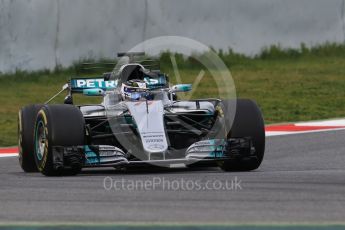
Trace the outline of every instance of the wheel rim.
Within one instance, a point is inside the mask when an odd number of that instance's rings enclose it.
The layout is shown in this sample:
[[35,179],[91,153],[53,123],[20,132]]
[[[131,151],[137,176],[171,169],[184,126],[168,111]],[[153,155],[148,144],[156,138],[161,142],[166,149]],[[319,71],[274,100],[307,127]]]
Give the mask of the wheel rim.
[[43,156],[46,146],[46,137],[45,126],[43,122],[44,121],[39,121],[36,128],[35,137],[35,143],[36,155],[38,159],[38,160],[42,160]]

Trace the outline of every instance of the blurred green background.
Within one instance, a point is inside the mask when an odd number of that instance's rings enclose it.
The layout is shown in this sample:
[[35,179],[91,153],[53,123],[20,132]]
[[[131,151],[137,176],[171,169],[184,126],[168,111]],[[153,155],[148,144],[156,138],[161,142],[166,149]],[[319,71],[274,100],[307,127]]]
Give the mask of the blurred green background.
[[[256,100],[263,112],[266,124],[296,121],[303,121],[341,117],[345,117],[345,44],[329,43],[309,48],[302,44],[299,49],[284,49],[277,45],[266,48],[258,55],[251,57],[235,53],[231,50],[215,50],[230,70],[236,86],[237,96],[243,98],[250,98]],[[73,76],[98,76],[107,70],[106,66],[90,73],[80,73],[81,63],[76,63],[68,68],[58,68],[53,71],[45,70],[32,72],[18,71],[14,73],[0,73],[0,146],[11,146],[17,144],[17,118],[18,110],[23,106],[28,104],[43,103],[61,89],[62,85]],[[177,64],[183,83],[193,83],[200,71],[201,65],[191,58],[185,58],[181,55],[175,54]],[[214,89],[216,83],[207,71],[193,97],[216,97]],[[161,53],[160,60],[161,70],[171,76],[175,76],[170,60],[170,53]],[[97,103],[100,99],[80,96],[76,98],[76,103]],[[56,98],[55,103],[62,102],[65,95],[63,93],[60,97]],[[108,62],[110,60],[100,60]],[[171,77],[173,82],[175,77]],[[89,62],[93,60],[84,60]]]

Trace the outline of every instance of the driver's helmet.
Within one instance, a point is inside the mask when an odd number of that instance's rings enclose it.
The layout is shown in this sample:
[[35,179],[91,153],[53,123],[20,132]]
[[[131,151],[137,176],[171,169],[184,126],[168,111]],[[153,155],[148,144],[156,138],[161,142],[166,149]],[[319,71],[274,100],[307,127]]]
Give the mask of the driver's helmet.
[[152,95],[148,92],[147,87],[147,83],[146,85],[145,81],[138,79],[132,79],[134,80],[129,80],[124,83],[122,83],[121,92],[122,98],[125,100],[130,101],[134,101],[144,99],[152,99]]

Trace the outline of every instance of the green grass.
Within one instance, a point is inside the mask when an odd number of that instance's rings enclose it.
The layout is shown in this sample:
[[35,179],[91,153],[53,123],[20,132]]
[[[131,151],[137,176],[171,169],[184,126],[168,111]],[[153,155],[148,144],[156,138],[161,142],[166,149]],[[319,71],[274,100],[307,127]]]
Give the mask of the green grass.
[[[235,53],[230,50],[226,52],[219,51],[220,56],[230,69],[234,80],[238,97],[255,99],[263,111],[266,123],[274,123],[345,117],[345,45],[340,44],[327,44],[307,49],[303,44],[300,49],[283,49],[277,45],[265,49],[258,55],[254,57],[248,57]],[[75,72],[73,68],[54,71],[41,71],[30,73],[18,71],[12,74],[0,74],[0,146],[7,146],[16,145],[17,119],[17,114],[20,107],[29,104],[45,102],[51,96],[60,90],[62,86]],[[180,68],[180,74],[184,83],[192,83],[199,73],[198,64],[191,59],[184,60],[183,57],[176,57],[177,63]],[[207,71],[193,97],[209,97],[216,96],[215,83]],[[174,74],[169,63],[169,57],[167,53],[161,56],[162,69],[168,73],[173,82]],[[91,98],[83,99],[79,97],[77,102],[83,103]],[[62,102],[64,94],[55,100]]]

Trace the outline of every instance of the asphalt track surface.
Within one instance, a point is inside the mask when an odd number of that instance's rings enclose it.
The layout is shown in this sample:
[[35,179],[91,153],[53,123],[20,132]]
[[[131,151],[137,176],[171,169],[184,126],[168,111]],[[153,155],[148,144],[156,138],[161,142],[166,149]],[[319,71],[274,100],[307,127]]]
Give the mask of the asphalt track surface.
[[[84,170],[82,174],[74,177],[45,177],[38,173],[24,174],[19,167],[17,157],[5,158],[0,158],[0,222],[4,223],[15,222],[32,222],[45,223],[58,222],[101,223],[110,222],[133,223],[216,223],[310,223],[314,225],[329,223],[344,223],[345,217],[345,130],[336,131],[268,137],[264,162],[258,170],[250,172],[239,172],[225,173],[216,168],[156,170],[117,171],[112,169],[92,170]],[[127,186],[132,181],[146,181],[163,180],[173,183],[172,181],[198,181],[203,187],[208,181],[224,183],[235,179],[240,180],[241,189],[225,190],[206,189],[202,190],[181,188],[177,191],[162,184],[148,190],[142,187],[133,190],[125,188],[106,190],[104,186],[105,177],[114,181],[125,181]]]

